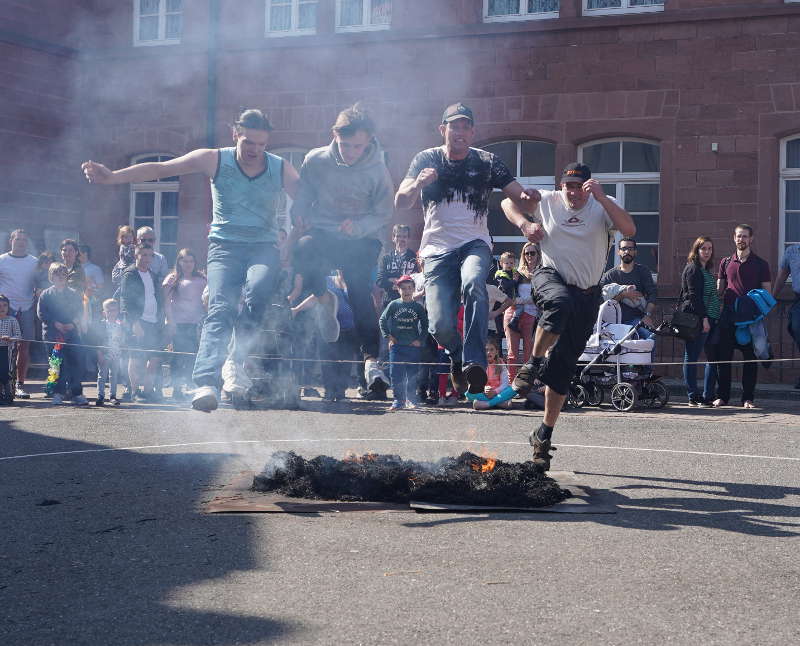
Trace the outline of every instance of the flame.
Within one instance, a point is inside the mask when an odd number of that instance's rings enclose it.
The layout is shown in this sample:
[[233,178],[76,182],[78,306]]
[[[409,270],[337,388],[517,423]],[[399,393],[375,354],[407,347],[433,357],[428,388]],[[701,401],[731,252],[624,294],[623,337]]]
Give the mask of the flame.
[[483,452],[480,457],[481,461],[478,463],[473,463],[471,467],[475,472],[486,473],[493,471],[497,463],[496,454],[491,454]]

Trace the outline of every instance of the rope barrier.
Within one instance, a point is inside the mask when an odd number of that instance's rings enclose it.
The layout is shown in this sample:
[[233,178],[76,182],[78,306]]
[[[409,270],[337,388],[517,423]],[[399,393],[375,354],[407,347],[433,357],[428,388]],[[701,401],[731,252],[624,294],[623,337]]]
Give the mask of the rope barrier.
[[[125,346],[115,348],[110,346],[35,340],[21,340],[29,343],[33,343],[51,346],[59,344],[63,347],[78,347],[86,349],[107,350],[112,350],[119,353],[148,354],[174,356],[188,356],[195,357],[197,353],[181,352],[170,350],[149,350]],[[620,362],[620,366],[634,366],[638,365],[657,366],[677,366],[690,365],[703,366],[707,364],[714,365],[756,363],[787,363],[800,361],[800,357],[787,358],[726,360],[722,361],[670,362],[655,362],[644,364],[631,364]],[[280,355],[265,355],[249,354],[246,358],[276,361],[339,364],[363,364],[365,360],[359,360],[287,357]],[[396,365],[434,366],[448,366],[448,364],[440,362],[392,362]],[[595,367],[616,367],[618,362],[611,363],[594,363]],[[504,366],[521,367],[523,363],[505,363]]]

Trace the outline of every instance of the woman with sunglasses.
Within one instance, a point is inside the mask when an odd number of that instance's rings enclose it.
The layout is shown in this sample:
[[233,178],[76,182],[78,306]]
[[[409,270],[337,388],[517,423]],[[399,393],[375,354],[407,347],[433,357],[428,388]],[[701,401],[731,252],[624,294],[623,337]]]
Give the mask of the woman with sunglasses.
[[[515,302],[518,308],[507,308],[504,315],[504,327],[508,350],[508,367],[509,377],[511,381],[516,377],[519,365],[525,363],[531,356],[533,345],[533,336],[539,314],[538,308],[534,305],[531,283],[531,275],[540,263],[540,252],[537,244],[528,242],[523,247],[518,266],[517,295]],[[515,315],[515,309],[523,309],[518,318]],[[522,344],[522,358],[519,354],[520,340]],[[510,324],[517,318],[515,325]]]

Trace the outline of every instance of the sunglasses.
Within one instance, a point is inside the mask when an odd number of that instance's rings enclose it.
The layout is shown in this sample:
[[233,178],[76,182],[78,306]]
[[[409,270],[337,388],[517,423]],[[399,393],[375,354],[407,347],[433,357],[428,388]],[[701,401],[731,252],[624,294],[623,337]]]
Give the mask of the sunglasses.
[[534,251],[528,251],[524,252],[524,255],[529,256],[534,256],[538,255],[538,252]]

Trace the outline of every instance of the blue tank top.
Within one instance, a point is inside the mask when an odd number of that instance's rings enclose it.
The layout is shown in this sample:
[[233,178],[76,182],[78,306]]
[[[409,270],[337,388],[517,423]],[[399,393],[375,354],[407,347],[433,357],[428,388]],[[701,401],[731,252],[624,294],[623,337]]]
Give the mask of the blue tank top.
[[217,171],[210,181],[213,205],[213,215],[209,235],[210,240],[233,242],[277,242],[277,230],[276,211],[282,197],[282,182],[283,158],[265,152],[265,170],[255,177],[249,177],[243,172],[235,158],[235,148],[221,148],[219,154]]

